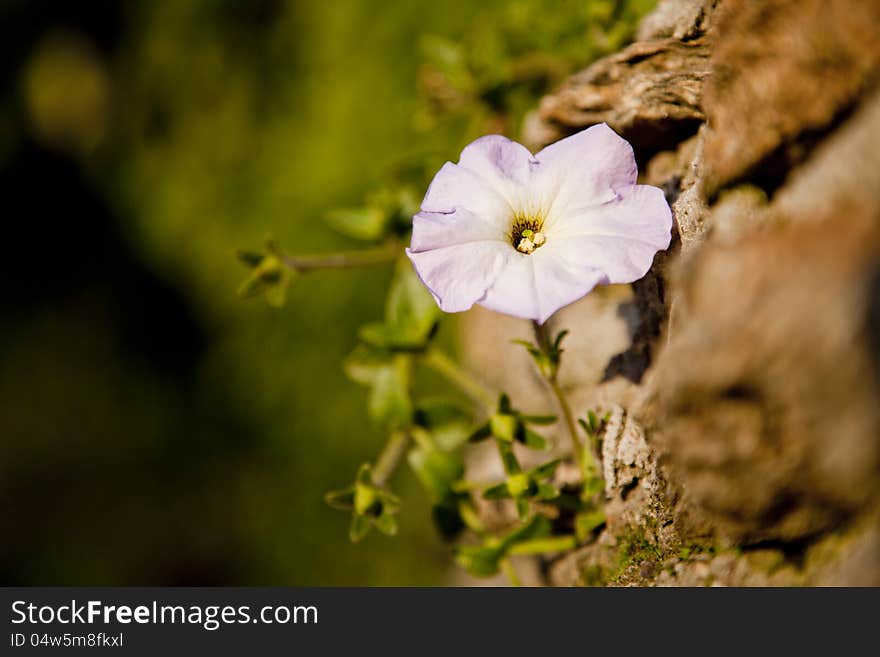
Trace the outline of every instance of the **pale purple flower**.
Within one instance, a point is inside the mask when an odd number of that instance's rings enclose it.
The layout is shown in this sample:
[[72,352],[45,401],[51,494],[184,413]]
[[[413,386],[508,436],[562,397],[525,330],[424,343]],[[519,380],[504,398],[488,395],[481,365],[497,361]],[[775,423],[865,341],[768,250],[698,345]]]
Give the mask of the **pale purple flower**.
[[660,188],[636,184],[637,168],[631,146],[605,124],[599,124],[548,146],[533,156],[524,146],[495,134],[475,140],[462,151],[458,164],[447,162],[435,176],[413,222],[412,242],[407,251],[418,275],[445,312],[465,311],[474,304],[515,316],[545,322],[555,311],[588,294],[597,284],[628,283],[645,276],[657,251],[668,248],[671,236],[671,211]]

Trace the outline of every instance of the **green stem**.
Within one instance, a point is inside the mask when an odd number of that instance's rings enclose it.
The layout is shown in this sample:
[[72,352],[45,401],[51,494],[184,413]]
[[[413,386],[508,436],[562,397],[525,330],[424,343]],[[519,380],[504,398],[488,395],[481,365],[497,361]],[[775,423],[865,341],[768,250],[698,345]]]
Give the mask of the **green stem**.
[[505,473],[509,476],[521,473],[522,469],[514,452],[512,444],[496,439],[496,443],[499,456],[502,462]]
[[403,456],[409,444],[410,437],[407,431],[396,431],[391,434],[372,471],[373,481],[376,486],[383,486],[393,473]]
[[337,269],[352,268],[384,264],[392,261],[400,255],[400,244],[395,240],[390,240],[383,245],[369,249],[313,255],[289,255],[283,256],[283,262],[288,268],[301,273],[323,269]]
[[[557,380],[557,374],[554,368],[553,374],[545,378],[558,403],[570,441],[575,461],[584,478],[586,475],[583,447],[578,436],[577,428],[572,410]],[[537,342],[540,348],[545,354],[549,352],[551,343],[546,324],[540,324],[536,320],[533,324]]]
[[466,501],[459,503],[459,512],[466,526],[481,538],[485,538],[487,532],[484,524],[480,518],[469,497]]
[[437,446],[430,433],[422,427],[414,426],[410,428],[409,433],[416,445],[428,452],[436,450]]
[[573,535],[566,535],[536,539],[515,544],[509,550],[509,554],[524,555],[531,555],[542,554],[552,552],[561,552],[573,549],[577,546],[577,538]]
[[521,587],[522,583],[514,567],[508,558],[501,560],[500,564],[502,571],[506,576],[513,587]]
[[447,379],[475,401],[484,406],[487,412],[492,412],[496,402],[496,395],[457,363],[439,349],[431,348],[424,354],[423,362]]

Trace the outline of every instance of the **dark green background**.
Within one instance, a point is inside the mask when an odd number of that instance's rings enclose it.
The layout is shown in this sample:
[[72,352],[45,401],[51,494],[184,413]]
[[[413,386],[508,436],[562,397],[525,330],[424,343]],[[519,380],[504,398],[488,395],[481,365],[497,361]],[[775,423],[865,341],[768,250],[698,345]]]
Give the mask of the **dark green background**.
[[[450,555],[429,526],[424,498],[409,471],[394,482],[405,503],[398,538],[371,535],[361,546],[347,543],[348,518],[322,504],[323,491],[348,484],[359,463],[373,457],[385,438],[365,420],[363,391],[344,377],[340,360],[355,346],[357,325],[380,318],[390,268],[315,274],[296,285],[282,311],[236,298],[235,290],[244,273],[233,257],[238,247],[258,247],[269,231],[290,251],[315,251],[358,246],[328,230],[322,219],[328,207],[355,204],[399,162],[454,160],[469,133],[488,123],[479,107],[448,123],[432,123],[419,102],[416,82],[426,33],[465,43],[489,64],[498,59],[494,17],[502,12],[533,48],[574,53],[566,62],[580,64],[621,42],[648,2],[637,2],[611,40],[560,38],[589,3],[335,0],[326,2],[228,1],[149,2],[0,0],[0,177],[3,193],[2,322],[0,326],[0,584],[439,584]],[[593,2],[596,11],[617,11],[620,3]],[[540,89],[515,97],[525,108]]]

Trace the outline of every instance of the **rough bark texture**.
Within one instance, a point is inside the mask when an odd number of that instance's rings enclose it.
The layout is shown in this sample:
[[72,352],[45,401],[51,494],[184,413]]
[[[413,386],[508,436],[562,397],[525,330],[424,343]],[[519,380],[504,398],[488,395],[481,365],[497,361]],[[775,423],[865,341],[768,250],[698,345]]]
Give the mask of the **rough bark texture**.
[[[544,560],[532,573],[532,581],[561,585],[880,585],[880,90],[880,5],[869,0],[767,0],[664,0],[640,28],[637,43],[579,73],[543,102],[527,127],[532,147],[604,120],[634,143],[644,181],[665,188],[676,219],[674,247],[657,258],[649,277],[630,288],[605,288],[561,312],[552,323],[571,330],[561,376],[580,415],[592,408],[611,412],[602,447],[608,522],[594,540],[573,552]],[[511,359],[498,345],[513,337],[528,337],[528,325],[476,309],[464,322],[464,344],[472,364],[527,409],[539,410],[551,403],[524,352]]]

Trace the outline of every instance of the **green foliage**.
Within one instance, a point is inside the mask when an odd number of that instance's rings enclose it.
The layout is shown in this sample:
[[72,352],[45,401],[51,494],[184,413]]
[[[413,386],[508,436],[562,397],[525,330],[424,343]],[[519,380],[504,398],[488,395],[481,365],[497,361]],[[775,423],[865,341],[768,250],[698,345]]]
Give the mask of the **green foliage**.
[[435,331],[440,314],[439,308],[425,287],[419,280],[408,260],[402,258],[398,262],[386,302],[385,322],[368,324],[361,328],[359,336],[362,341],[371,346],[392,351],[410,351],[423,349]]
[[428,430],[434,443],[441,449],[445,451],[451,451],[461,446],[467,439],[471,431],[473,416],[472,412],[462,407],[458,402],[440,398],[427,398],[420,401],[416,409],[415,424]]
[[464,462],[460,456],[428,446],[418,446],[409,451],[407,458],[410,466],[422,484],[428,495],[432,505],[432,519],[440,535],[448,539],[454,538],[465,528],[467,523],[462,514],[462,505],[469,504],[470,496],[458,488],[465,471]]
[[[422,340],[426,328],[380,334],[346,366],[368,388],[373,425],[363,422],[363,396],[332,363],[352,347],[358,326],[375,315],[391,271],[379,268],[363,276],[297,274],[279,264],[279,249],[241,255],[249,275],[240,292],[287,308],[277,313],[238,304],[232,293],[242,272],[230,256],[240,244],[254,244],[270,229],[288,254],[346,249],[405,235],[413,209],[439,162],[454,158],[468,140],[487,131],[514,135],[539,96],[569,72],[620,46],[649,2],[506,0],[463,2],[340,0],[330,3],[219,3],[212,0],[166,3],[133,0],[108,20],[122,27],[111,48],[96,48],[88,61],[106,82],[109,111],[87,117],[105,141],[71,155],[91,192],[108,206],[143,270],[167,286],[193,321],[198,341],[185,382],[155,379],[135,363],[106,372],[116,355],[114,339],[96,340],[99,367],[82,367],[67,342],[77,331],[45,329],[58,324],[47,309],[11,345],[5,360],[30,371],[44,363],[52,372],[48,389],[29,388],[32,377],[7,376],[13,408],[49,407],[55,397],[84,417],[88,439],[72,451],[89,463],[109,458],[105,445],[119,447],[127,478],[178,482],[164,491],[180,502],[145,511],[148,524],[193,527],[174,562],[161,535],[147,536],[136,558],[100,558],[99,531],[83,532],[63,550],[47,542],[29,551],[25,567],[54,582],[61,571],[72,581],[133,582],[147,573],[197,567],[196,576],[238,577],[238,583],[345,584],[435,583],[442,570],[442,550],[436,549],[414,476],[396,481],[412,520],[400,528],[405,540],[378,548],[368,542],[353,550],[333,542],[341,520],[313,501],[337,473],[353,470],[389,427],[425,426],[441,451],[458,449],[474,414],[441,426],[421,419],[424,401],[413,383],[418,358],[403,352]],[[53,433],[65,417],[11,411],[11,423],[34,427],[32,445],[17,444],[7,463],[42,463],[51,479]],[[14,94],[33,85],[27,60],[4,98],[7,115],[28,104]],[[467,496],[460,492],[454,518],[477,528]],[[8,121],[7,131],[30,148],[37,135]],[[142,537],[143,515],[127,514],[131,535]],[[0,474],[17,486],[25,469],[8,466]],[[61,93],[56,116],[69,117],[70,98]],[[93,80],[89,70],[73,70],[65,79]]]
[[610,411],[600,419],[594,410],[588,410],[586,419],[578,419],[579,424],[588,437],[588,443],[584,446],[583,471],[583,496],[586,500],[605,489],[602,474],[598,469],[593,453],[601,453],[602,447],[602,436],[610,416]]
[[419,209],[419,198],[410,186],[394,186],[385,188],[367,196],[365,204],[359,207],[331,209],[326,216],[328,225],[341,234],[362,241],[378,242],[392,235],[403,236],[410,230],[412,217]]
[[542,502],[553,500],[559,497],[559,491],[547,480],[551,479],[561,460],[555,459],[530,470],[510,473],[505,481],[487,488],[483,493],[483,497],[490,500],[505,499],[513,499],[519,516],[523,520],[529,512],[528,501]]
[[376,424],[392,429],[396,429],[408,426],[412,420],[414,410],[410,395],[412,361],[409,355],[390,352],[368,345],[361,345],[345,360],[345,371],[351,379],[370,388],[368,404],[368,411],[371,418]]
[[243,251],[238,252],[239,261],[251,270],[251,274],[239,287],[239,294],[243,299],[262,295],[270,306],[277,308],[283,307],[286,298],[288,288],[295,278],[296,273],[287,267],[283,261],[283,255],[274,240],[267,238],[264,253],[258,253]]
[[544,451],[549,448],[547,440],[541,435],[530,429],[528,425],[547,425],[555,422],[557,417],[549,415],[532,415],[520,413],[512,407],[509,397],[502,393],[499,398],[497,410],[491,415],[487,421],[476,428],[469,437],[469,442],[479,442],[493,436],[496,441],[509,444],[515,441],[520,443],[531,449]]
[[342,489],[329,492],[325,495],[325,500],[330,507],[353,512],[349,535],[351,542],[358,542],[364,538],[371,527],[375,527],[383,534],[391,536],[397,534],[397,525],[394,515],[400,511],[400,502],[398,498],[386,490],[376,485],[373,481],[370,464],[362,464],[352,485]]
[[537,345],[529,341],[523,340],[513,340],[512,342],[525,347],[528,352],[532,357],[541,373],[549,381],[554,381],[557,376],[562,353],[561,345],[562,341],[568,333],[567,329],[558,333],[552,343]]
[[478,577],[487,577],[497,574],[500,569],[502,560],[506,558],[517,545],[536,539],[551,536],[552,528],[550,521],[544,516],[536,515],[518,527],[500,537],[487,537],[481,544],[462,546],[456,550],[456,562],[464,568],[471,574]]
[[[428,496],[435,525],[443,537],[452,538],[469,527],[483,542],[457,549],[456,560],[475,576],[494,575],[512,552],[533,554],[569,549],[604,525],[604,514],[590,499],[602,489],[601,477],[585,447],[582,495],[575,505],[575,535],[554,535],[550,520],[539,513],[530,515],[531,502],[560,503],[560,492],[551,484],[559,459],[523,471],[513,447],[516,443],[533,450],[548,450],[548,440],[530,427],[555,424],[556,416],[524,414],[515,409],[506,393],[500,395],[496,409],[485,409],[484,421],[471,427],[472,414],[448,404],[426,403],[414,388],[414,371],[432,352],[440,315],[436,304],[405,259],[400,259],[394,271],[382,321],[365,324],[358,332],[360,344],[344,363],[349,378],[369,387],[368,412],[375,424],[414,442],[406,451],[406,460]],[[419,40],[423,61],[419,73],[420,105],[415,115],[416,126],[443,137],[444,159],[477,134],[502,131],[514,136],[526,112],[538,98],[574,68],[620,45],[632,30],[642,2],[616,1],[577,2],[568,0],[549,10],[540,2],[522,1],[491,8],[491,20],[474,20],[462,38],[424,33]],[[347,237],[364,242],[406,241],[412,216],[418,209],[419,190],[424,189],[437,164],[427,152],[402,165],[361,205],[332,210],[325,214],[330,227]],[[522,523],[500,538],[487,535],[476,514],[459,447],[492,437],[506,474],[505,480],[482,491],[485,499],[511,499]],[[364,465],[353,486],[328,495],[329,504],[352,510],[351,538],[359,541],[373,525],[385,534],[396,533],[397,500],[372,480],[369,467]],[[243,288],[248,295],[271,293],[278,302],[290,281],[276,248],[260,258],[248,254],[244,259],[253,272]],[[550,341],[542,332],[538,345],[521,340],[550,384],[556,386],[565,330]],[[601,430],[594,413],[582,425],[592,440]],[[392,459],[391,471],[401,456],[392,440],[380,460]],[[486,398],[471,388],[466,391],[471,397]],[[461,376],[449,376],[465,388]]]
[[586,510],[582,511],[575,516],[575,534],[580,542],[586,542],[593,532],[605,524],[606,517],[603,509],[589,508]]
[[551,11],[543,2],[514,2],[486,9],[459,39],[429,34],[423,36],[419,43],[423,64],[419,78],[422,104],[417,115],[418,126],[432,130],[455,119],[463,119],[468,137],[489,132],[515,133],[527,111],[534,108],[536,99],[560,83],[569,73],[603,55],[619,49],[631,35],[639,17],[653,5],[653,0],[565,0],[554,3]]

